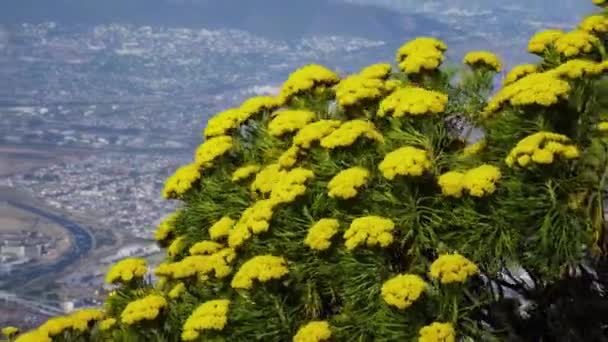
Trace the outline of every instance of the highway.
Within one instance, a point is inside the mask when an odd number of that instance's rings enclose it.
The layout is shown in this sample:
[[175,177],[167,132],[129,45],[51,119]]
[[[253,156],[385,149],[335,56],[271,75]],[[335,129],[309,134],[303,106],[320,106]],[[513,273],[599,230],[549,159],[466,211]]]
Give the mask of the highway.
[[35,299],[31,300],[21,297],[19,297],[15,294],[7,292],[0,291],[0,302],[6,302],[16,304],[27,308],[35,311],[44,315],[51,316],[55,316],[65,314],[59,303],[48,303],[46,304],[40,301]]
[[3,288],[12,288],[26,283],[34,279],[48,275],[49,276],[62,272],[69,266],[90,252],[93,247],[93,237],[83,228],[78,224],[51,212],[34,206],[16,201],[11,199],[5,198],[0,194],[0,200],[8,204],[17,208],[45,218],[65,228],[72,235],[73,243],[69,250],[64,254],[55,262],[48,265],[32,267],[23,272],[17,272],[10,276],[10,280],[2,285]]

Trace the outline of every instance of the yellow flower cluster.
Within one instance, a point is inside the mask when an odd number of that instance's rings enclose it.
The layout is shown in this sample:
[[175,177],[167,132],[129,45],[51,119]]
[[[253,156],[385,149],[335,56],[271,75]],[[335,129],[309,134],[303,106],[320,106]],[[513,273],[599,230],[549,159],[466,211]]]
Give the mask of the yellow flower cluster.
[[252,236],[252,234],[259,234],[267,231],[270,225],[269,221],[271,220],[276,202],[269,199],[257,201],[243,212],[239,220],[229,233],[228,240],[228,245],[233,248],[236,248],[240,246]]
[[173,232],[175,222],[179,213],[177,211],[167,215],[167,216],[162,219],[154,235],[155,240],[161,242],[166,241],[170,237]]
[[464,157],[470,157],[476,155],[482,151],[486,146],[486,143],[484,139],[480,139],[480,140],[472,144],[468,145],[464,148],[462,153]]
[[445,254],[440,256],[431,264],[430,271],[430,276],[435,279],[439,280],[442,284],[461,283],[465,282],[470,277],[477,274],[479,271],[477,266],[472,262],[460,254],[455,253],[453,254]]
[[159,295],[152,294],[143,298],[132,301],[127,305],[121,314],[121,322],[127,325],[133,325],[145,320],[153,320],[157,318],[163,309],[167,306],[167,302],[165,298]]
[[203,167],[208,167],[212,166],[215,160],[223,155],[230,150],[233,146],[233,141],[232,137],[228,136],[218,136],[210,138],[201,144],[197,149],[195,153],[195,163]]
[[608,4],[607,0],[592,0],[592,1],[594,5],[598,5],[599,6]]
[[336,128],[333,132],[321,139],[320,145],[325,148],[332,149],[340,147],[344,147],[352,145],[359,137],[363,137],[380,142],[384,141],[382,134],[378,131],[372,122],[358,119],[343,122],[337,129]]
[[503,80],[502,85],[506,86],[522,78],[523,77],[538,71],[538,67],[533,64],[523,64],[514,67],[509,71]]
[[209,235],[211,239],[216,240],[220,239],[226,236],[228,236],[230,231],[236,222],[236,221],[232,219],[228,216],[224,216],[219,220],[212,225],[209,229]]
[[260,255],[252,258],[244,263],[236,273],[231,282],[231,286],[236,289],[251,289],[254,280],[261,282],[266,282],[275,279],[279,279],[288,274],[289,272],[285,258],[269,255]]
[[298,69],[289,76],[282,86],[279,97],[282,104],[286,103],[294,96],[295,96],[319,86],[330,86],[336,84],[340,79],[338,75],[332,71],[320,65],[314,64],[310,64]]
[[297,162],[297,161],[300,151],[299,147],[295,145],[293,145],[288,149],[281,154],[278,159],[277,162],[280,167],[284,169],[287,169],[294,166]]
[[305,184],[307,180],[314,178],[314,173],[310,170],[302,168],[294,168],[277,180],[271,192],[270,199],[273,203],[273,206],[278,204],[294,202],[295,198],[305,193],[306,189]]
[[15,342],[53,342],[51,337],[50,337],[45,333],[41,331],[37,330],[34,330],[20,335],[19,337],[15,339]]
[[571,88],[567,82],[558,78],[554,73],[548,72],[542,73],[534,73],[524,77],[504,87],[490,100],[484,110],[483,116],[487,117],[501,109],[504,105],[508,103],[512,106],[523,106],[538,105],[547,107],[557,103],[560,99],[564,99],[569,95]]
[[139,279],[143,277],[147,272],[147,264],[145,259],[141,258],[126,258],[116,263],[109,271],[106,276],[106,282],[110,283],[129,282],[135,279]]
[[15,327],[11,326],[7,326],[7,327],[2,328],[1,332],[2,334],[3,335],[9,338],[10,338],[15,335],[19,332],[19,329]]
[[315,120],[316,116],[316,113],[306,110],[286,110],[275,113],[277,114],[268,125],[268,130],[271,135],[276,136],[280,136],[286,133],[290,133],[295,132],[307,125],[309,123]]
[[370,175],[367,169],[360,167],[351,167],[351,168],[343,170],[333,177],[329,182],[327,186],[329,190],[328,197],[347,199],[355,197],[358,193],[358,189],[366,184]]
[[392,231],[394,230],[395,226],[394,222],[387,218],[376,216],[367,216],[365,217],[357,218],[352,221],[348,230],[344,233],[343,237],[346,241],[345,244],[346,248],[350,251],[363,244],[369,247],[379,245],[382,247],[388,247],[393,241]]
[[509,167],[513,167],[516,163],[522,167],[526,167],[531,161],[538,164],[549,164],[553,163],[555,155],[560,155],[567,159],[574,159],[579,157],[580,153],[576,146],[569,144],[570,140],[567,136],[557,133],[541,131],[530,135],[520,140],[510,152],[506,158],[506,163]]
[[471,169],[463,173],[462,172],[452,171],[443,174],[438,178],[438,183],[441,188],[444,195],[459,198],[462,196],[464,190],[467,190],[470,195],[476,197],[482,197],[493,193],[496,189],[496,183],[501,177],[501,172],[497,167],[487,164],[485,164]]
[[599,75],[607,71],[608,69],[603,65],[590,60],[580,59],[572,59],[560,65],[554,69],[548,72],[553,73],[558,77],[568,79],[579,79],[584,77],[595,76]]
[[579,28],[584,31],[591,33],[600,34],[608,32],[608,17],[601,15],[593,15],[587,17],[579,24]]
[[239,168],[233,172],[232,176],[232,180],[233,182],[237,182],[242,180],[247,179],[252,175],[260,170],[260,166],[252,164],[253,165],[247,165]]
[[380,79],[366,77],[359,74],[355,74],[347,77],[335,86],[336,100],[341,109],[345,109],[348,107],[360,104],[366,101],[369,101],[381,98],[385,94],[384,81]]
[[107,331],[109,330],[116,325],[117,322],[115,318],[108,318],[104,320],[103,319],[100,323],[99,321],[99,329],[102,331]]
[[103,311],[99,309],[83,309],[66,316],[61,316],[49,319],[37,329],[38,332],[49,337],[53,337],[58,336],[69,330],[83,332],[87,330],[91,322],[102,320],[105,316]]
[[320,342],[325,341],[331,338],[332,334],[329,323],[326,321],[312,321],[299,328],[296,334],[293,338],[293,342]]
[[218,243],[219,242],[205,240],[197,243],[190,247],[189,252],[192,255],[210,255],[215,253],[223,248],[222,244]]
[[597,124],[597,128],[600,132],[604,132],[608,131],[608,122],[604,121]]
[[500,72],[502,68],[501,62],[498,56],[491,52],[487,51],[473,51],[466,54],[463,59],[463,63],[468,65],[474,68],[481,67],[486,68],[492,70],[496,72]]
[[167,251],[167,255],[171,257],[175,257],[179,255],[184,249],[186,246],[186,242],[185,237],[181,236],[179,237],[178,237],[168,246]]
[[161,263],[155,270],[155,274],[173,279],[182,279],[194,276],[198,276],[199,280],[206,280],[213,271],[215,277],[220,279],[230,274],[232,270],[230,264],[236,257],[236,252],[230,248],[225,248],[211,255],[200,255],[188,256],[179,261],[170,263]]
[[545,30],[537,33],[529,40],[528,45],[528,50],[530,53],[541,54],[548,48],[560,37],[564,35],[564,32],[561,30],[549,29],[551,30]]
[[424,150],[409,146],[406,146],[388,153],[379,165],[379,169],[385,178],[392,180],[398,175],[409,176],[421,176],[426,171],[430,169],[432,165],[429,159],[428,153]]
[[168,293],[168,297],[172,299],[176,299],[178,298],[185,292],[186,288],[184,283],[182,282],[180,282],[174,286]]
[[383,117],[386,115],[390,115],[394,117],[402,117],[406,115],[411,115],[413,116],[429,114],[435,114],[443,112],[447,105],[448,99],[447,95],[436,91],[415,87],[408,87],[397,90],[381,101],[378,112],[378,116]]
[[379,64],[374,64],[363,68],[358,74],[366,78],[375,79],[381,79],[386,80],[390,75],[392,70],[392,66],[388,63],[377,63]]
[[175,173],[166,180],[163,190],[162,194],[164,199],[169,199],[177,197],[182,195],[186,192],[191,188],[193,183],[200,179],[201,176],[200,167],[197,163],[192,163],[181,167],[177,169]]
[[331,238],[338,232],[340,224],[337,219],[324,218],[316,222],[308,231],[307,235],[305,239],[304,244],[313,249],[321,251],[326,250],[330,247],[331,243]]
[[566,57],[574,57],[583,54],[591,53],[600,43],[598,38],[588,32],[581,30],[573,30],[559,37],[554,43],[556,51]]
[[319,141],[323,138],[330,134],[334,131],[343,123],[339,120],[318,120],[320,121],[313,122],[307,125],[297,132],[293,140],[294,145],[304,148],[309,148],[313,142]]
[[404,309],[409,307],[428,289],[426,282],[419,276],[411,274],[405,274],[403,275],[399,275],[386,281],[383,285],[381,290],[381,294],[385,302],[390,305],[397,307],[399,309]]
[[281,170],[281,166],[277,163],[273,164],[270,164],[263,168],[256,176],[254,180],[251,185],[251,192],[259,192],[263,194],[270,193],[277,179],[281,178],[287,171]]
[[278,99],[270,96],[257,96],[247,100],[242,104],[240,108],[234,108],[226,110],[209,119],[204,134],[206,138],[225,135],[243,123],[250,119],[254,115],[263,111],[271,111],[279,107],[280,104]]
[[456,342],[456,333],[454,328],[451,323],[447,323],[433,322],[433,323],[424,327],[420,329],[419,334],[418,342]]
[[224,299],[208,300],[195,309],[185,322],[183,327],[182,338],[183,341],[189,341],[196,340],[199,336],[201,331],[206,330],[215,330],[222,331],[228,322],[228,313],[230,302],[230,300]]
[[443,53],[447,50],[447,45],[440,40],[429,37],[419,37],[407,43],[400,47],[397,53],[397,62],[401,70],[408,74],[416,74],[426,70],[435,70],[440,66],[444,59]]

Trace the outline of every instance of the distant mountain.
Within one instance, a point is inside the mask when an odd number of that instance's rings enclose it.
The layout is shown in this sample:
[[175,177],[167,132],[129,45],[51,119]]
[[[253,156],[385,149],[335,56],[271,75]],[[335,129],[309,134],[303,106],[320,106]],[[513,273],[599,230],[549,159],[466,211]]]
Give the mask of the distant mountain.
[[392,10],[368,4],[353,4],[340,1],[324,0],[291,1],[279,0],[86,0],[1,0],[0,5],[0,24],[49,21],[72,24],[97,24],[113,22],[140,25],[221,28],[239,29],[277,39],[288,40],[314,35],[329,34],[355,36],[371,39],[402,40],[418,34],[428,34],[436,32],[450,32],[447,26],[425,15],[418,14],[410,15],[396,12]]

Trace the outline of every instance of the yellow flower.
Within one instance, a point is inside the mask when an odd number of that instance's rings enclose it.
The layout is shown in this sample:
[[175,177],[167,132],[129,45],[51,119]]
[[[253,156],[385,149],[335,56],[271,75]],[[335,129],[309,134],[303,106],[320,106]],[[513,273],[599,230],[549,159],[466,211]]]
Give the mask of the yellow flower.
[[51,337],[48,336],[45,332],[36,330],[35,330],[28,332],[21,335],[16,339],[15,338],[15,342],[53,342]]
[[602,132],[604,132],[608,131],[608,122],[601,122],[597,124],[597,129]]
[[357,119],[344,122],[341,126],[328,135],[321,139],[320,143],[322,147],[330,149],[352,145],[359,137],[363,137],[380,142],[385,141],[382,135],[371,122]]
[[173,232],[175,222],[179,214],[180,213],[176,211],[168,215],[162,219],[155,233],[154,237],[156,241],[162,242],[167,240]]
[[331,243],[331,239],[338,231],[340,225],[338,220],[334,219],[324,218],[316,222],[309,230],[304,242],[304,244],[313,249],[321,251],[326,250],[330,247]]
[[217,136],[209,139],[202,143],[197,149],[195,155],[195,163],[204,167],[208,167],[212,166],[215,160],[223,155],[231,149],[233,145],[233,139],[229,136]]
[[293,202],[295,198],[305,193],[306,189],[305,182],[310,179],[314,178],[314,173],[310,170],[302,168],[296,168],[291,170],[277,180],[270,195],[270,200],[274,205],[282,203],[288,203]]
[[239,220],[230,232],[228,238],[228,245],[233,248],[239,247],[253,235],[251,234],[260,234],[267,231],[270,225],[269,222],[272,218],[275,202],[271,200],[259,200],[243,212]]
[[456,342],[456,333],[451,323],[447,323],[433,322],[433,323],[424,327],[420,329],[419,334],[418,342]]
[[527,75],[537,72],[538,70],[537,66],[533,64],[523,64],[513,67],[507,74],[504,79],[502,85],[506,86],[518,80]]
[[177,169],[175,173],[166,180],[163,191],[163,198],[168,199],[175,198],[182,195],[190,189],[193,183],[200,179],[201,175],[200,169],[200,165],[193,163],[181,167]]
[[349,251],[363,244],[369,247],[373,247],[377,245],[385,248],[393,242],[393,238],[392,231],[394,230],[395,226],[394,222],[387,218],[376,216],[364,216],[366,217],[357,218],[352,221],[348,230],[344,233],[343,238],[346,240],[345,245]]
[[168,296],[168,297],[172,299],[176,299],[180,297],[186,289],[185,284],[181,282],[180,282],[177,284],[169,291]]
[[232,180],[233,182],[237,182],[248,178],[252,175],[260,170],[260,166],[258,165],[248,165],[241,167],[234,171],[232,175]]
[[325,341],[331,338],[332,334],[328,321],[312,321],[299,328],[296,334],[293,338],[293,342],[320,342]]
[[11,326],[3,327],[1,331],[3,335],[9,338],[10,338],[15,335],[19,332],[19,329],[15,327]]
[[554,44],[556,51],[566,57],[574,57],[583,54],[591,53],[600,43],[598,38],[588,32],[581,30],[575,30],[567,33],[557,39]]
[[282,86],[279,97],[281,103],[286,103],[293,97],[311,90],[317,87],[330,86],[338,82],[340,79],[338,75],[330,70],[320,65],[314,64],[310,64],[298,69],[289,76]]
[[594,15],[584,18],[583,21],[579,24],[579,28],[584,31],[591,33],[604,33],[608,32],[608,17],[601,15]]
[[351,167],[351,168],[343,170],[333,177],[327,185],[329,191],[328,195],[333,198],[339,197],[337,198],[347,199],[355,197],[358,193],[358,189],[366,184],[369,177],[369,172],[367,169],[360,167]]
[[99,323],[99,329],[102,331],[106,331],[111,329],[117,322],[115,318],[109,318],[104,320]]
[[383,285],[381,290],[381,294],[385,302],[390,305],[397,307],[399,309],[404,309],[410,307],[427,289],[427,285],[423,279],[417,275],[407,274],[399,275],[386,281]]
[[167,277],[174,279],[182,279],[197,276],[200,278],[209,277],[213,272],[216,278],[220,279],[229,275],[232,270],[229,264],[236,258],[236,252],[231,248],[225,248],[211,255],[198,255],[188,256],[179,261],[170,263],[161,263],[155,271],[155,275]]
[[397,54],[397,60],[400,61],[407,56],[426,49],[431,48],[441,51],[447,51],[447,45],[442,41],[438,39],[430,37],[418,37],[408,42],[400,47]]
[[505,160],[506,164],[510,167],[514,166],[516,162],[519,166],[524,167],[528,165],[531,161],[538,164],[551,164],[554,160],[554,155],[560,155],[567,159],[574,159],[579,157],[580,153],[577,147],[569,144],[570,140],[567,136],[557,133],[541,131],[530,135],[520,140],[507,156]]
[[175,257],[177,256],[184,250],[186,241],[185,242],[185,237],[181,236],[177,238],[168,246],[167,251],[167,255],[171,257]]
[[382,117],[386,115],[390,115],[394,117],[402,117],[406,115],[413,115],[411,116],[430,114],[435,114],[443,112],[447,106],[448,96],[439,92],[415,87],[408,87],[397,90],[380,102],[378,116]]
[[395,91],[402,87],[405,84],[401,81],[396,79],[390,79],[385,82],[384,86],[388,94]]
[[537,33],[529,40],[528,47],[529,52],[537,54],[541,54],[560,37],[564,35],[564,32],[561,30],[550,29],[552,30],[545,30]]
[[592,0],[593,4],[596,5],[601,6],[606,5],[608,4],[607,0]]
[[251,192],[259,192],[263,194],[270,193],[277,179],[279,179],[286,174],[286,171],[282,170],[280,165],[277,163],[268,165],[261,170],[256,176],[254,180],[251,185]]
[[590,76],[595,76],[599,75],[603,72],[602,68],[600,64],[590,60],[578,59],[574,59],[566,62],[560,65],[554,69],[548,72],[554,73],[558,77],[569,79],[577,79]]
[[241,114],[239,109],[233,108],[221,112],[214,117],[208,120],[207,125],[204,132],[204,136],[207,138],[226,135],[230,131],[238,127],[241,122],[240,121]]
[[320,120],[308,124],[298,131],[293,140],[294,145],[299,146],[303,148],[309,148],[313,142],[319,141],[326,136],[330,134],[334,131],[341,125],[341,121],[337,120]]
[[389,77],[391,73],[392,67],[389,63],[379,63],[377,64],[369,65],[361,70],[358,74],[363,77],[370,79],[385,79]]
[[286,133],[290,133],[295,132],[304,127],[309,123],[316,119],[316,113],[306,110],[285,110],[277,113],[276,115],[268,125],[268,130],[271,135],[276,136],[280,136]]
[[428,48],[428,50],[419,51],[407,56],[403,60],[398,63],[399,67],[404,73],[409,74],[416,74],[420,73],[424,71],[432,71],[438,69],[441,64],[445,58],[442,51],[432,48]]
[[487,68],[500,73],[502,67],[500,60],[495,54],[487,51],[473,51],[468,53],[464,56],[463,63],[464,63],[474,68],[481,66]]
[[497,167],[487,164],[485,164],[478,167],[468,170],[464,175],[462,179],[462,185],[469,192],[471,196],[480,197],[493,193],[496,189],[496,182],[501,178],[501,171]]
[[148,295],[146,297],[132,301],[125,308],[121,314],[121,322],[127,325],[132,325],[145,320],[153,320],[157,318],[161,311],[163,309],[167,306],[167,302],[164,297],[157,295]]
[[355,74],[343,79],[340,83],[335,86],[336,96],[336,100],[340,108],[345,109],[348,107],[359,105],[368,101],[375,100],[380,98],[385,94],[384,82],[383,80],[370,78]]
[[58,336],[69,330],[83,332],[87,330],[91,322],[100,320],[104,318],[104,312],[99,309],[81,309],[67,316],[61,316],[49,319],[36,330],[50,337]]
[[279,156],[277,162],[281,168],[286,169],[292,167],[297,163],[297,159],[300,151],[299,147],[295,145],[293,145]]
[[109,271],[106,276],[106,283],[112,283],[129,282],[135,279],[140,279],[144,277],[147,272],[147,264],[144,258],[127,258],[120,261],[113,266]]
[[436,259],[432,264],[430,270],[430,276],[435,279],[439,280],[442,284],[461,283],[465,282],[470,277],[477,274],[479,271],[475,264],[460,254],[455,253],[453,254],[445,254]]
[[288,274],[289,272],[285,258],[269,255],[262,255],[254,257],[243,264],[237,272],[231,282],[231,286],[236,289],[251,289],[253,285],[253,281],[256,280],[260,282],[267,282],[274,279],[279,279]]
[[534,73],[524,77],[506,86],[497,93],[488,103],[482,114],[487,117],[501,109],[507,103],[515,107],[538,105],[546,107],[550,106],[567,97],[571,90],[569,83],[558,78],[555,73],[548,72],[542,73]]
[[411,176],[421,176],[425,171],[429,170],[432,166],[426,151],[410,146],[406,146],[393,151],[387,154],[383,160],[379,165],[379,169],[387,179],[392,180],[398,175]]
[[228,236],[230,231],[234,225],[236,221],[232,219],[228,216],[224,216],[218,221],[213,224],[209,229],[209,234],[211,239],[217,240],[225,236]]
[[450,171],[441,175],[438,179],[438,183],[442,190],[442,192],[445,196],[449,196],[457,198],[461,198],[464,188],[463,181],[464,173],[455,171]]
[[269,96],[257,96],[248,99],[244,101],[239,109],[239,122],[242,123],[250,119],[254,115],[263,111],[271,111],[279,107],[280,103],[278,98],[273,97]]
[[208,300],[195,309],[185,322],[183,327],[182,340],[189,341],[197,339],[203,330],[215,330],[220,331],[224,329],[228,321],[228,315],[230,300],[224,299]]
[[484,139],[482,139],[478,141],[477,142],[467,146],[464,148],[462,153],[464,157],[468,157],[476,155],[484,149],[486,145],[486,143]]
[[212,241],[202,241],[195,244],[191,247],[190,246],[189,253],[192,255],[207,255],[212,254],[218,251],[223,248],[222,244]]

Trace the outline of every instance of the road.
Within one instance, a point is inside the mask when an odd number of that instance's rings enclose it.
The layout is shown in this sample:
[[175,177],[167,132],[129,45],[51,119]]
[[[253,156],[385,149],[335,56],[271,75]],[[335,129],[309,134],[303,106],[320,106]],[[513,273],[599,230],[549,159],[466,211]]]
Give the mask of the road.
[[64,254],[55,262],[51,264],[42,266],[36,266],[29,268],[25,272],[21,272],[11,275],[10,280],[2,285],[2,288],[9,289],[26,283],[36,278],[39,278],[47,275],[51,276],[61,272],[74,263],[89,253],[93,247],[93,238],[89,232],[78,224],[51,212],[28,204],[5,198],[0,195],[0,200],[8,204],[17,208],[45,218],[65,228],[72,235],[73,243],[68,251]]

